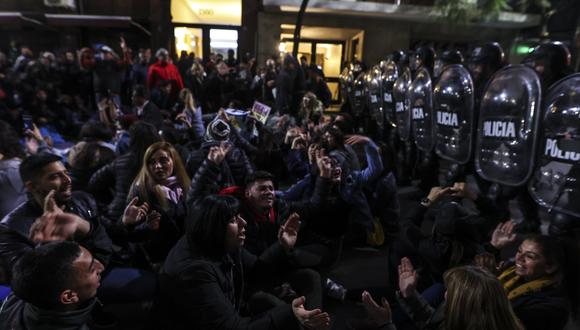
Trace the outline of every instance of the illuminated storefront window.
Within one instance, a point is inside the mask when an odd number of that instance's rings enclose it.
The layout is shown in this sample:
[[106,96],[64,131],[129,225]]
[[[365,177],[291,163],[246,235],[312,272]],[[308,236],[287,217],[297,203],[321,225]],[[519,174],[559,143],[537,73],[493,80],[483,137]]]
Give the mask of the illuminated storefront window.
[[[332,94],[332,99],[338,102],[339,98],[339,87],[338,78],[342,69],[343,53],[343,44],[339,42],[330,43],[330,42],[305,41],[299,43],[298,58],[305,56],[309,64],[313,63],[317,66],[321,68],[327,80],[327,84]],[[282,40],[279,45],[279,50],[282,56],[286,53],[292,53],[293,47],[293,41]]]
[[184,50],[189,53],[193,52],[197,57],[206,58],[212,53],[218,53],[226,57],[229,49],[233,50],[237,59],[238,47],[238,27],[241,26],[242,12],[242,4],[241,0],[171,0],[171,7],[172,21],[174,25],[175,49],[178,54]]
[[237,58],[238,38],[238,30],[210,29],[210,51],[213,53],[217,53],[222,54],[225,58],[227,55],[227,51],[230,49],[234,50],[236,59]]
[[196,57],[203,57],[202,36],[202,29],[196,28],[180,27],[176,27],[174,30],[175,41],[176,47],[176,53],[179,54],[183,51],[186,51],[188,54],[193,52]]

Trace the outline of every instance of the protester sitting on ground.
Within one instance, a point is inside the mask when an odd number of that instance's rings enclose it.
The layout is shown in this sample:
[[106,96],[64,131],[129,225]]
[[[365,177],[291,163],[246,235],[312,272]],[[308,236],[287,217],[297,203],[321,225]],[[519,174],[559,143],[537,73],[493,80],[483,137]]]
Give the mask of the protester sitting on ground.
[[91,312],[97,303],[96,296],[104,266],[88,250],[74,242],[60,241],[41,245],[24,253],[14,267],[12,283],[13,294],[4,301],[0,310],[0,329],[4,330],[13,329],[88,329],[91,319]]
[[115,151],[115,146],[111,143],[113,138],[113,133],[106,124],[98,122],[88,122],[83,125],[79,137],[81,141],[71,148],[68,155],[68,163],[70,167],[70,174],[73,180],[73,190],[85,190],[91,177],[98,169],[114,160],[116,156]]
[[20,164],[25,156],[24,150],[21,145],[16,131],[6,122],[0,120],[0,211],[0,217],[2,218],[22,202],[26,200],[26,192],[18,171]]
[[234,143],[231,125],[220,116],[218,116],[207,125],[204,141],[199,149],[192,152],[189,157],[186,164],[187,173],[194,179],[198,171],[204,171],[203,167],[206,166],[206,159],[212,147],[224,145],[227,146],[227,151],[224,155],[226,160],[219,164],[221,169],[217,180],[211,182],[214,186],[213,193],[217,193],[222,189],[230,186],[243,185],[247,176],[255,170],[244,150]]
[[[416,291],[417,274],[409,260],[404,257],[399,268],[399,290],[397,294],[397,299],[400,305],[420,329],[461,330],[525,330],[511,307],[506,293],[502,285],[493,274],[482,268],[474,266],[465,266],[453,268],[447,271],[444,276],[446,290],[445,297],[445,302],[436,309],[429,305]],[[388,302],[385,298],[381,298],[381,305],[377,304],[369,293],[365,291],[362,295],[362,301],[370,317],[379,329],[396,330],[396,326],[392,323],[392,313]]]
[[392,237],[398,234],[401,226],[399,222],[400,208],[399,198],[397,194],[397,185],[394,170],[394,151],[385,142],[378,142],[379,151],[383,165],[383,172],[374,180],[373,184],[366,186],[365,193],[375,221],[373,225],[382,227],[382,230],[375,230],[372,232],[379,233],[378,237],[371,238],[376,244],[381,245],[385,242],[385,238],[381,239],[380,234],[388,235]]
[[240,214],[248,221],[246,247],[251,253],[260,254],[277,239],[278,229],[291,213],[298,212],[303,220],[309,218],[314,209],[318,207],[327,194],[329,184],[330,172],[325,169],[325,160],[321,158],[318,163],[320,176],[316,181],[316,187],[309,198],[290,203],[283,198],[275,198],[273,178],[271,174],[262,171],[258,171],[248,176],[245,185],[228,187],[220,191],[215,191],[215,183],[221,174],[220,165],[224,161],[229,149],[228,145],[224,144],[210,148],[207,159],[200,168],[192,180],[191,188],[188,197],[188,206],[199,201],[209,194],[216,193],[233,195],[241,201]]
[[[425,282],[421,282],[421,290],[431,285],[427,280],[431,278],[439,282],[443,274],[447,269],[463,265],[470,264],[476,255],[485,252],[485,243],[489,241],[490,236],[493,226],[497,225],[499,218],[495,208],[466,187],[464,183],[456,183],[451,187],[433,187],[426,198],[422,199],[420,203],[413,204],[401,219],[401,234],[396,237],[391,244],[390,259],[392,265],[396,265],[397,261],[406,256],[410,258],[420,271]],[[472,212],[462,205],[463,200],[469,201],[479,207],[479,213]],[[427,234],[420,229],[424,222],[432,224],[432,231]]]
[[[330,320],[328,315],[319,309],[307,310],[305,306],[309,301],[304,296],[293,300],[291,305],[268,304],[268,299],[262,295],[249,302],[244,294],[244,288],[247,281],[260,281],[260,278],[269,276],[271,270],[285,260],[295,245],[300,224],[297,217],[291,218],[280,229],[277,242],[257,257],[244,249],[246,221],[239,215],[239,203],[234,197],[210,195],[198,203],[188,233],[180,239],[169,255],[163,267],[161,275],[161,290],[166,300],[165,305],[169,313],[166,321],[176,329],[181,329],[193,327],[203,329],[298,329],[300,325],[310,329],[329,325]],[[260,312],[252,317],[245,313],[246,302],[250,310]]]
[[[542,329],[559,330],[564,329],[569,319],[569,315],[576,316],[579,298],[578,277],[578,255],[576,242],[566,242],[550,236],[540,235],[527,237],[519,246],[513,262],[504,262],[501,268],[496,266],[495,258],[489,254],[479,256],[475,259],[476,263],[496,273],[506,292],[516,315],[527,330],[538,330]],[[514,223],[499,224],[494,232],[490,245],[497,249],[501,249],[513,243],[517,238],[514,232]]]
[[302,119],[301,126],[304,128],[309,128],[314,126],[318,124],[322,115],[324,111],[324,107],[321,101],[317,99],[316,95],[311,92],[307,92],[304,96],[301,103],[300,110],[299,114]]
[[[328,198],[323,202],[322,206],[316,209],[305,224],[305,237],[299,244],[305,251],[304,245],[311,246],[314,254],[310,260],[318,265],[332,265],[340,255],[344,236],[348,234],[351,241],[366,241],[366,235],[374,230],[372,214],[365,195],[363,189],[374,181],[383,170],[383,166],[376,144],[366,136],[354,135],[348,138],[345,143],[350,145],[359,144],[364,144],[367,158],[368,167],[360,171],[351,169],[350,163],[342,152],[336,150],[328,154],[332,162],[332,187]],[[284,192],[279,192],[280,197],[292,201],[302,200],[310,196],[315,187],[314,175],[308,174],[305,178]],[[319,149],[314,159],[320,159],[327,150]],[[314,266],[312,263],[307,266]]]
[[[153,273],[132,268],[125,264],[118,265],[120,261],[116,253],[114,266],[108,267],[113,251],[113,246],[103,224],[111,221],[101,215],[95,201],[90,194],[80,191],[71,191],[72,181],[59,157],[51,154],[42,153],[37,155],[30,156],[23,161],[20,167],[20,173],[28,192],[28,199],[5,217],[0,224],[0,264],[4,266],[6,274],[11,277],[13,265],[23,253],[33,248],[36,244],[47,241],[74,240],[89,250],[107,269],[99,295],[104,302],[140,302],[153,300],[156,288],[156,279]],[[139,216],[139,212],[133,207],[127,207],[122,215],[124,223],[134,223],[133,218]]]
[[134,219],[137,223],[125,223],[129,230],[141,231],[140,239],[145,259],[153,269],[164,260],[169,251],[184,233],[185,219],[187,212],[185,200],[190,184],[190,180],[186,172],[180,156],[172,145],[166,142],[158,142],[151,145],[145,153],[141,169],[130,188],[127,198],[130,204],[146,204],[149,216],[143,219]]
[[160,129],[163,121],[163,116],[160,109],[152,102],[149,100],[149,96],[148,92],[145,87],[141,85],[133,86],[132,100],[134,107],[133,114],[137,116],[141,120],[145,122],[150,123],[158,129]]
[[184,129],[187,133],[183,135],[189,143],[190,140],[196,147],[200,145],[202,141],[206,131],[202,118],[202,109],[190,90],[185,88],[180,91],[178,101],[173,110],[176,122],[176,127]]
[[[78,191],[72,192],[72,182],[59,156],[46,153],[28,156],[21,164],[19,169],[20,175],[28,193],[28,199],[7,215],[0,223],[0,257],[5,265],[7,274],[11,274],[12,267],[22,254],[33,247],[38,242],[44,240],[57,240],[74,239],[93,253],[103,264],[107,265],[111,252],[111,242],[103,226],[94,199],[87,193]],[[53,230],[44,236],[36,234]]]
[[113,221],[105,224],[109,233],[114,239],[117,234],[121,234],[125,232],[122,225],[118,221],[126,208],[126,197],[132,182],[141,168],[143,157],[148,147],[152,144],[161,140],[156,128],[151,124],[144,122],[137,122],[130,127],[129,151],[125,154],[117,158],[113,161],[99,170],[92,176],[88,186],[88,191],[95,196],[100,205],[108,205],[102,208],[106,209],[107,218]]

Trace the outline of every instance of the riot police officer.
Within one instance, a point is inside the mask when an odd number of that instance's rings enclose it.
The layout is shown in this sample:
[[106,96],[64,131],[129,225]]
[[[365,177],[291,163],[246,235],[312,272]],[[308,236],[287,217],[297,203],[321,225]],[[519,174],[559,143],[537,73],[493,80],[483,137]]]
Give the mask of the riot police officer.
[[497,42],[492,42],[474,48],[469,59],[468,68],[473,78],[475,91],[475,99],[476,109],[478,107],[480,100],[487,82],[495,72],[504,66],[505,57],[503,49]]
[[554,41],[537,46],[529,56],[524,59],[523,63],[533,68],[539,76],[542,84],[542,88],[544,92],[553,84],[566,76],[572,73],[571,64],[571,54],[567,47],[562,42],[552,42]]
[[450,65],[457,64],[463,64],[464,60],[462,53],[458,50],[446,50],[436,57],[434,67],[433,76],[434,80],[438,80],[445,68]]
[[431,76],[433,76],[433,72],[435,59],[435,53],[432,47],[421,46],[417,48],[410,60],[409,65],[414,77],[418,70],[422,68],[426,68]]

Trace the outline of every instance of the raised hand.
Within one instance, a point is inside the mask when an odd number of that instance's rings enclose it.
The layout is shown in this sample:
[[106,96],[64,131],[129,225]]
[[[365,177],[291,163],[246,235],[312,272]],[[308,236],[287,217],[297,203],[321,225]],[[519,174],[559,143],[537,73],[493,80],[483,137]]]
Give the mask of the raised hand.
[[36,243],[48,241],[58,241],[70,239],[78,229],[78,223],[76,214],[66,213],[62,212],[46,212],[33,223],[29,231],[29,239]]
[[300,134],[300,130],[298,127],[294,127],[287,130],[285,137],[285,144],[289,144]]
[[308,329],[327,329],[330,325],[330,318],[327,312],[323,312],[319,309],[310,310],[306,310],[304,307],[305,300],[306,300],[304,296],[292,300],[292,306],[293,312],[298,321],[300,325]]
[[492,236],[490,244],[496,248],[496,249],[500,249],[505,247],[515,242],[517,238],[517,236],[513,231],[516,224],[512,219],[503,223],[499,223],[492,234]]
[[429,199],[428,205],[424,206],[428,206],[438,200],[443,196],[451,192],[451,187],[444,188],[439,186],[435,186],[437,187],[432,187],[427,197],[428,201]]
[[312,143],[308,148],[308,153],[309,163],[312,164],[317,164],[317,151],[321,149],[320,145],[316,143]]
[[216,118],[217,117],[218,117],[227,122],[229,122],[229,118],[224,108],[220,108],[218,111]]
[[39,142],[43,141],[44,139],[38,127],[33,122],[32,127],[32,129],[26,129],[26,131],[24,132],[26,136],[28,136]]
[[474,257],[474,263],[475,265],[488,270],[489,271],[493,274],[497,274],[502,263],[500,263],[499,267],[496,262],[495,258],[492,254],[488,253],[481,253],[483,254],[479,254]]
[[290,116],[288,115],[284,115],[280,117],[279,117],[275,125],[277,129],[278,127],[279,129],[285,126],[286,123],[290,121]]
[[370,141],[370,138],[360,135],[349,135],[345,141],[345,144],[354,145],[354,144],[367,143]]
[[126,42],[124,38],[124,37],[121,36],[120,39],[120,46],[123,51],[125,51],[127,47]]
[[187,114],[186,114],[183,112],[176,116],[176,120],[183,123],[189,127],[190,128],[193,126],[188,118]]
[[306,147],[306,139],[304,134],[300,134],[299,136],[294,138],[292,142],[291,149],[294,150],[298,150],[305,149]]
[[401,258],[401,263],[398,267],[399,279],[399,290],[404,298],[410,295],[416,290],[418,279],[418,275],[411,262],[407,257]]
[[286,252],[293,248],[296,243],[300,226],[300,216],[296,213],[292,213],[288,218],[285,223],[281,226],[279,230],[278,237],[280,243]]
[[125,209],[122,219],[122,223],[125,225],[134,225],[142,221],[146,216],[149,210],[149,206],[147,202],[144,203],[140,206],[138,206],[139,199],[136,195],[129,203]]
[[321,177],[328,178],[328,179],[332,178],[333,171],[332,162],[330,158],[326,156],[320,156],[322,157],[317,157],[317,164],[320,174]]
[[219,146],[214,146],[209,149],[208,158],[208,160],[216,164],[216,165],[220,165],[225,158],[227,154],[231,149],[231,144],[226,142],[222,142]]
[[381,302],[382,306],[378,305],[372,297],[366,290],[362,294],[362,300],[364,307],[368,314],[371,319],[372,319],[378,328],[384,325],[392,322],[392,314],[390,306],[386,298],[382,297]]

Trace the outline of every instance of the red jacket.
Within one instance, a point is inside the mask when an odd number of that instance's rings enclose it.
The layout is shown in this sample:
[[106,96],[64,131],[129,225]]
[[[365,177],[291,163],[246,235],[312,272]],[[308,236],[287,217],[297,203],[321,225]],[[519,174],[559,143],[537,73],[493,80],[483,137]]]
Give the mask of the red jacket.
[[179,72],[177,68],[173,63],[169,62],[163,63],[159,61],[150,66],[148,70],[147,79],[147,86],[149,90],[150,90],[157,86],[161,80],[169,80],[172,84],[172,94],[177,94],[184,87],[182,79]]

